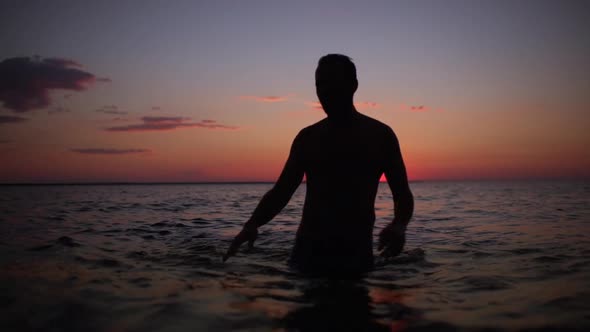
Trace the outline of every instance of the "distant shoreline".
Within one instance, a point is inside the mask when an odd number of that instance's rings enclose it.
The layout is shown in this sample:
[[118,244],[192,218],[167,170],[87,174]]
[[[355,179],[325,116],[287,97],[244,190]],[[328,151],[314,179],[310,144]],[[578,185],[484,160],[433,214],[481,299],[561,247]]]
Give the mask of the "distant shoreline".
[[[202,182],[42,182],[36,183],[32,182],[24,183],[0,183],[0,187],[5,186],[106,186],[129,185],[137,186],[154,185],[246,185],[267,184],[271,185],[275,183],[274,181],[209,181],[211,182],[204,181]],[[529,179],[524,178],[520,179],[440,179],[418,180],[410,180],[409,183],[422,183],[429,182],[433,183],[458,182],[540,182],[544,181],[551,182],[556,181],[579,182],[590,181],[588,178],[531,178]],[[382,181],[381,183],[386,184],[387,182]],[[306,183],[304,180],[302,183]]]

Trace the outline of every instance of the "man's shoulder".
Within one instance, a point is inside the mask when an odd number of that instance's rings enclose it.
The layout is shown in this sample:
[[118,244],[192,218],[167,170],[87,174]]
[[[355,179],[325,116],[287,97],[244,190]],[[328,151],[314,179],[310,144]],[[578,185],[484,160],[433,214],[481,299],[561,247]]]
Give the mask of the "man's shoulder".
[[[357,120],[366,128],[376,133],[385,134],[393,134],[393,129],[389,125],[378,120],[363,114],[359,112],[360,116]],[[309,136],[327,129],[328,117],[321,120],[300,130],[298,136],[301,137]]]
[[300,130],[298,136],[306,136],[312,134],[321,130],[325,127],[327,118],[325,118],[321,120]]
[[373,118],[363,114],[361,114],[361,120],[365,126],[378,133],[384,134],[388,134],[393,133],[393,131],[391,127],[385,123]]
[[[377,135],[381,138],[387,138],[395,136],[393,129],[387,124],[378,120],[363,114],[359,112],[360,116],[357,120],[363,130],[370,132]],[[328,123],[328,117],[321,120],[300,130],[296,137],[300,140],[306,140],[306,138],[322,135],[330,130]]]

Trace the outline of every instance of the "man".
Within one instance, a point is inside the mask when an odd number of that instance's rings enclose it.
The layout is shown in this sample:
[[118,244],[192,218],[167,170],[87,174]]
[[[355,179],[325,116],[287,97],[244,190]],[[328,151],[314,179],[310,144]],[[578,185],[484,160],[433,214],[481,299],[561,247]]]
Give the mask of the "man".
[[267,223],[277,215],[288,202],[305,175],[308,183],[302,218],[290,260],[293,266],[304,272],[321,273],[365,272],[373,268],[372,232],[375,219],[374,203],[380,178],[384,173],[393,194],[395,216],[392,222],[380,232],[378,247],[384,256],[395,256],[402,252],[405,241],[405,230],[413,212],[413,197],[408,184],[407,176],[398,141],[392,129],[388,126],[357,111],[353,103],[353,96],[358,86],[355,66],[349,57],[338,54],[330,54],[321,58],[315,73],[317,95],[326,114],[326,118],[300,131],[293,142],[288,160],[278,180],[272,189],[265,194],[251,217],[233,241],[223,261],[235,254],[244,241],[251,247],[257,236],[259,227]]

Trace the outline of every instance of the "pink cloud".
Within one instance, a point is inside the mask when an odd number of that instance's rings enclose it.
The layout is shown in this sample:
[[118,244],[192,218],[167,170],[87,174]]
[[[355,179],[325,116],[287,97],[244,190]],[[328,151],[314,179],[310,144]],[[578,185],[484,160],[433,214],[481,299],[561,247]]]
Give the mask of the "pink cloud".
[[354,103],[355,107],[362,110],[365,109],[376,109],[381,107],[381,105],[379,103],[367,101],[363,101],[365,102],[358,102]]
[[410,106],[409,109],[412,112],[425,112],[429,110],[429,108],[423,105],[420,105],[416,106]]
[[105,155],[116,155],[131,154],[148,153],[152,151],[148,149],[139,149],[135,148],[129,149],[124,149],[102,148],[73,148],[69,151],[82,154]]
[[78,69],[82,66],[73,60],[57,58],[43,58],[37,57],[18,57],[6,59],[0,62],[0,100],[5,107],[16,112],[24,112],[48,107],[51,103],[49,92],[56,89],[65,90],[80,91],[85,90],[95,82],[109,80],[104,78],[97,78],[94,74]]
[[[358,102],[354,103],[355,107],[360,110],[375,109],[379,108],[382,106],[381,105],[375,102],[371,102],[365,101],[363,102]],[[323,110],[321,103],[316,101],[317,102],[313,102],[305,103],[310,107],[315,110]]]
[[127,132],[150,131],[162,131],[173,130],[183,128],[195,128],[215,129],[236,130],[240,127],[220,124],[213,120],[205,120],[198,122],[188,122],[191,118],[177,117],[151,116],[141,117],[142,123],[123,126],[118,126],[106,128],[105,131],[118,132]]
[[141,118],[143,122],[150,123],[163,123],[167,122],[176,123],[181,123],[186,120],[190,120],[190,118],[177,117],[161,116],[146,116]]
[[258,102],[271,103],[287,101],[290,96],[291,95],[286,95],[288,96],[240,96],[241,99],[246,99],[253,100]]
[[321,110],[319,111],[323,110],[323,108],[320,102],[308,102],[310,103],[305,103],[313,109],[316,110]]
[[435,112],[441,112],[445,111],[441,108],[434,108],[429,106],[421,105],[407,105],[403,103],[399,105],[399,110],[402,111],[407,111],[415,113],[421,113],[434,111]]

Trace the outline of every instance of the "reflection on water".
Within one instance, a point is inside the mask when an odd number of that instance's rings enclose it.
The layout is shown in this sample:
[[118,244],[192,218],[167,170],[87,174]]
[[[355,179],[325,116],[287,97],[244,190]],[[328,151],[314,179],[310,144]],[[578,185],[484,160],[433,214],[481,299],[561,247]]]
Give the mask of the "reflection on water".
[[296,309],[284,316],[282,320],[287,328],[292,328],[303,331],[332,331],[336,330],[343,331],[348,330],[365,331],[369,330],[382,331],[389,330],[387,326],[378,322],[371,313],[371,299],[367,288],[351,281],[334,281],[317,284],[311,283],[303,290],[303,294],[300,299],[302,303],[309,304]]
[[[416,215],[408,231],[406,252],[390,261],[378,260],[376,270],[357,280],[331,280],[305,277],[292,272],[286,264],[300,216],[305,187],[300,188],[289,205],[277,219],[262,229],[255,249],[247,255],[242,253],[223,265],[220,257],[269,185],[66,186],[1,187],[0,206],[0,331],[182,331],[271,330],[332,331],[471,330],[476,329],[509,330],[525,328],[584,328],[590,326],[588,299],[590,292],[590,186],[574,182],[466,183],[416,183],[411,186],[416,196]],[[376,204],[376,234],[391,218],[391,196],[386,186],[381,186]]]

